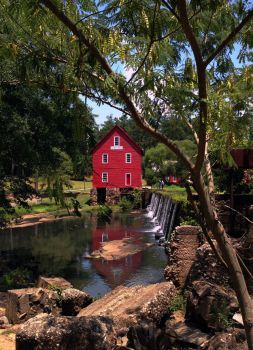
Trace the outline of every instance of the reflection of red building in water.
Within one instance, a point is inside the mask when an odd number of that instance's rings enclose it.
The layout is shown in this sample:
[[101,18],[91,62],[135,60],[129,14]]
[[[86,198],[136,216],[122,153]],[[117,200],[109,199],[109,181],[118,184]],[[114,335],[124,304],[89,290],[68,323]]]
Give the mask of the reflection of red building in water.
[[[102,259],[96,259],[92,260],[92,264],[101,275],[106,278],[108,284],[112,287],[122,284],[132,273],[134,271],[140,266],[141,262],[142,252],[139,252],[133,255],[130,255],[121,259],[117,260],[106,261]],[[103,242],[115,240],[120,240],[124,238],[129,237],[135,236],[136,233],[132,231],[122,229],[122,226],[115,226],[111,227],[107,226],[103,226],[105,227],[94,228],[92,232],[92,251],[97,250],[101,247],[101,243]]]

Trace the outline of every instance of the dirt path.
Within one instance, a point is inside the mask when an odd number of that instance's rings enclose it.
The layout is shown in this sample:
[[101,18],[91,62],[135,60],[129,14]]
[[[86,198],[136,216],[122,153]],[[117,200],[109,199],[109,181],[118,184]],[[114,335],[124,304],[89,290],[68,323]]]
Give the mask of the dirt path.
[[58,217],[51,213],[41,213],[37,214],[29,214],[23,215],[20,221],[21,222],[13,223],[11,226],[12,228],[25,227],[31,226],[39,224],[46,222],[54,221],[58,220],[67,219],[73,218],[75,216],[66,216]]

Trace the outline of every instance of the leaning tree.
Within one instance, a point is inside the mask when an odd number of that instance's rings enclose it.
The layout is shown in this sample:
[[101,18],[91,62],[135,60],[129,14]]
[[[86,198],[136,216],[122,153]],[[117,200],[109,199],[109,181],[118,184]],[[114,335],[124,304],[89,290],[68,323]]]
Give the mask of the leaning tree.
[[[231,75],[235,80],[247,79],[252,86],[252,70],[249,63],[252,58],[253,33],[251,28],[253,13],[251,1],[231,0],[197,0],[139,0],[63,1],[57,0],[23,1],[9,8],[11,1],[4,0],[4,9],[13,20],[22,25],[30,38],[28,49],[32,51],[37,50],[42,60],[49,59],[66,68],[67,75],[61,86],[66,91],[75,90],[99,103],[105,103],[114,107],[134,119],[138,126],[172,150],[187,168],[194,187],[198,195],[198,203],[192,203],[201,216],[201,224],[207,234],[212,234],[216,241],[231,278],[241,308],[249,349],[253,349],[253,306],[236,252],[217,214],[214,195],[215,187],[209,155],[209,147],[217,132],[223,145],[229,145],[236,140],[237,131],[234,126],[238,117],[244,124],[246,105],[251,103],[251,98],[247,93],[240,108],[237,103],[242,97],[233,95],[231,83]],[[161,116],[173,114],[177,114],[192,130],[197,146],[197,156],[191,159],[179,148],[177,144],[160,132],[159,121]],[[238,72],[232,64],[235,56],[248,66]],[[20,43],[16,40],[12,49],[17,51]],[[229,129],[227,133],[219,133],[222,127]],[[232,104],[238,105],[233,109]]]

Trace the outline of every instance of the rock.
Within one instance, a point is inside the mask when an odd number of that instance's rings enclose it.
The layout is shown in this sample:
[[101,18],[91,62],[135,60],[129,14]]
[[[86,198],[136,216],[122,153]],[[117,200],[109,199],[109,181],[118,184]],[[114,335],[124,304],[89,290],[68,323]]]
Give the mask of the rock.
[[169,339],[169,342],[171,345],[176,344],[183,344],[185,345],[203,348],[207,345],[211,336],[208,334],[203,332],[194,326],[192,325],[188,325],[184,322],[179,322],[175,324],[173,322],[171,325],[170,321],[166,321],[166,327],[165,332]]
[[234,314],[232,319],[241,325],[244,326],[244,321],[243,323],[242,315],[240,313],[236,313]]
[[47,289],[37,288],[27,288],[23,289],[9,290],[8,293],[8,297],[6,311],[6,315],[9,322],[15,324],[22,323],[40,313],[45,312],[56,314],[60,314],[59,304],[58,306],[59,299],[58,295],[54,292]]
[[0,328],[5,328],[6,325],[9,325],[9,322],[6,316],[1,316],[0,319]]
[[245,332],[241,330],[236,330],[236,329],[232,332],[225,333],[225,332],[217,334],[218,335],[213,336],[209,343],[207,350],[247,350],[248,348],[246,341]]
[[190,321],[194,322],[200,325],[203,329],[208,328],[219,330],[226,329],[231,321],[231,315],[232,307],[234,307],[236,298],[233,291],[227,291],[223,288],[219,286],[209,283],[202,281],[195,281],[192,286],[192,289],[187,299],[186,312],[186,319]]
[[16,336],[16,350],[71,350],[81,350],[85,349],[90,350],[108,350],[115,349],[116,343],[116,339],[114,334],[113,323],[109,318],[96,316],[97,317],[82,317],[78,318],[74,317],[57,317],[52,315],[42,314],[29,320],[24,324],[21,327]]
[[130,327],[128,334],[128,343],[127,345],[131,348],[139,350],[145,349],[146,350],[160,350],[161,348],[159,342],[161,334],[161,330],[158,328],[152,323],[149,324],[145,323],[141,323],[134,326]]
[[40,276],[38,281],[37,286],[39,288],[43,288],[52,289],[57,288],[61,290],[63,290],[69,288],[73,288],[73,287],[70,282],[69,282],[63,278],[59,277],[46,277]]
[[84,292],[73,288],[68,288],[64,290],[63,291],[61,295],[61,299],[62,315],[69,316],[76,316],[81,310],[83,308],[87,306],[92,303],[93,300],[91,296]]
[[172,282],[164,282],[145,286],[140,286],[128,287],[120,286],[100,299],[94,302],[86,308],[81,310],[78,316],[99,316],[103,315],[108,316],[114,320],[116,329],[121,329],[130,327],[140,322],[153,323],[159,322],[167,313],[171,298],[175,295],[176,290]]
[[[217,258],[214,254],[211,247],[210,247],[209,243],[205,243],[199,247],[196,252],[196,259],[191,269],[188,280],[188,286],[189,288],[189,283],[193,283],[195,281],[200,281],[200,280],[222,286],[225,285],[230,285],[230,280],[229,275],[227,270]],[[216,241],[213,241],[214,245],[219,252]]]

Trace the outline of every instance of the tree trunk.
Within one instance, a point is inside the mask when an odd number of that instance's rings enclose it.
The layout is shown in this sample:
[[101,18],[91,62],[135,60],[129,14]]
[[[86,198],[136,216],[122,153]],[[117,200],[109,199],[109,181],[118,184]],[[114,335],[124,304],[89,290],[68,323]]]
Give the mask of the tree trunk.
[[244,276],[241,267],[237,258],[236,252],[229,237],[228,237],[222,224],[218,219],[217,214],[212,203],[208,192],[204,184],[202,176],[198,173],[192,173],[193,181],[199,196],[200,206],[202,212],[205,218],[207,226],[207,229],[211,231],[218,244],[224,259],[228,267],[229,273],[232,280],[233,286],[237,296],[242,315],[249,349],[253,350],[253,303],[248,291]]

